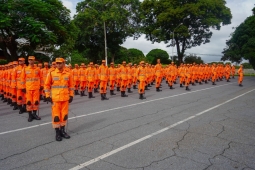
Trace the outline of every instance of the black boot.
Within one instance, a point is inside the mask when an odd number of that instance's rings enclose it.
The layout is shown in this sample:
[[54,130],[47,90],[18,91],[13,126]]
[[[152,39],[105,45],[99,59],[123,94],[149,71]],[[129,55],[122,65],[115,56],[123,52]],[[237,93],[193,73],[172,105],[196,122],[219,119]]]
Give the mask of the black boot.
[[136,88],[137,85],[133,85],[133,89],[137,89],[137,86]]
[[212,85],[216,85],[214,81],[212,84]]
[[42,97],[44,98],[43,101],[43,102],[47,102],[46,96]]
[[28,111],[28,116],[29,114],[28,121],[29,122],[33,121],[33,118],[32,111]]
[[4,98],[3,103],[7,102],[7,98]]
[[120,91],[120,87],[117,87],[117,91]]
[[12,103],[10,98],[8,98],[7,101],[7,105],[10,105]]
[[106,97],[106,93],[104,93],[103,96],[104,96],[104,100],[108,100],[110,99]]
[[227,82],[230,82],[228,78]]
[[121,97],[127,97],[129,96],[125,94],[125,91],[121,91]]
[[151,84],[152,85],[154,85],[152,81]]
[[148,87],[151,87],[150,83],[149,82]]
[[23,105],[18,105],[19,111],[20,109],[19,114],[25,113],[24,112],[22,106]]
[[104,100],[104,94],[101,94],[101,100]]
[[11,99],[10,98],[11,102],[10,107],[14,106],[14,101],[13,103]]
[[83,91],[81,91],[80,94],[81,98],[83,95]]
[[238,85],[241,87],[244,85],[240,84]]
[[200,82],[198,83],[201,85],[204,83]]
[[208,84],[207,80],[205,80],[205,84]]
[[23,112],[27,112],[26,105],[25,103],[23,106]]
[[183,86],[181,83],[180,85],[181,89]]
[[159,87],[157,87],[156,90],[158,92],[163,91],[159,89]]
[[95,98],[92,94],[92,92],[89,92],[89,98]]
[[114,92],[114,90],[110,90],[110,95],[116,95]]
[[55,128],[56,134],[56,141],[62,141],[62,138],[60,133],[60,129],[59,128]]
[[170,85],[170,89],[176,89],[171,86],[173,85]]
[[151,90],[147,88],[149,87],[148,86],[146,84],[145,89],[146,90]]
[[34,110],[32,115],[33,117],[33,119],[40,120],[42,119],[36,114],[37,112],[38,111]]
[[128,88],[128,93],[132,93],[131,88]]
[[188,86],[186,86],[186,90],[189,91],[190,90]]
[[19,109],[18,104],[17,106],[17,102],[14,102],[14,106],[13,110],[15,110]]
[[60,136],[66,139],[70,139],[70,137],[65,131],[65,126],[61,126],[60,131]]
[[192,83],[192,86],[196,86],[195,83]]
[[140,95],[139,99],[144,100],[142,99],[147,99],[142,95],[144,94],[140,94]]

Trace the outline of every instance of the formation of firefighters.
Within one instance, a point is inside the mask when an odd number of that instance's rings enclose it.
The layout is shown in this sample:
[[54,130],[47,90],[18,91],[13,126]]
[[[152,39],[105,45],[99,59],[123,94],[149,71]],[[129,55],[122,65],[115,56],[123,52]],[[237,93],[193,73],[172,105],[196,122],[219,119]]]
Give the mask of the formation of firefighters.
[[[81,65],[75,64],[74,68],[70,65],[66,65],[64,58],[58,58],[51,64],[51,68],[47,62],[40,64],[35,64],[35,56],[28,56],[28,66],[25,65],[25,59],[21,58],[6,65],[0,66],[0,90],[1,100],[11,106],[13,106],[13,110],[19,110],[19,115],[28,111],[28,122],[41,119],[37,113],[39,106],[40,100],[52,103],[52,123],[53,127],[56,131],[56,140],[61,141],[63,137],[67,139],[71,137],[66,133],[65,128],[68,117],[68,108],[73,99],[74,95],[86,96],[86,90],[90,99],[94,98],[93,93],[101,93],[101,100],[109,100],[106,96],[108,86],[110,90],[110,95],[117,95],[113,92],[116,90],[121,92],[121,97],[129,97],[126,93],[132,93],[131,89],[138,89],[139,99],[144,100],[145,90],[151,90],[148,88],[155,84],[156,91],[160,93],[162,80],[165,79],[170,89],[174,89],[174,85],[179,81],[180,87],[185,87],[186,90],[190,90],[189,85],[193,85],[211,82],[213,86],[217,84],[214,82],[225,80],[229,82],[230,77],[234,78],[236,72],[235,67],[228,64],[225,65],[221,64],[182,64],[178,67],[173,62],[163,68],[158,58],[156,66],[141,61],[138,65],[129,63],[128,64],[124,61],[116,66],[112,62],[108,68],[104,59],[100,66],[91,62],[86,66],[83,62]],[[239,76],[238,81],[239,86],[242,86],[243,76],[243,69],[241,65],[237,72]]]

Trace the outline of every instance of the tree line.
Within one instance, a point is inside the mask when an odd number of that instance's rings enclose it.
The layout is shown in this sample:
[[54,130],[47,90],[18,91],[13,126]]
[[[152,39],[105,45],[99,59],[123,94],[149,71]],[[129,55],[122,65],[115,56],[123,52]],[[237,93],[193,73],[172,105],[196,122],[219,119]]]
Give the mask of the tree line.
[[[141,2],[137,0],[84,0],[78,3],[76,7],[77,14],[71,18],[70,14],[70,10],[65,7],[60,0],[0,0],[0,47],[8,61],[14,61],[20,56],[26,57],[29,55],[35,55],[40,61],[50,61],[57,57],[61,56],[71,62],[85,62],[92,61],[96,63],[104,58],[105,54],[105,36],[106,34],[107,54],[110,62],[120,63],[123,60],[134,63],[144,60],[150,63],[155,63],[155,57],[161,58],[164,63],[170,63],[169,56],[165,51],[159,49],[155,49],[149,52],[145,57],[139,49],[127,49],[121,46],[129,36],[136,40],[144,33],[148,41],[155,42],[164,42],[168,48],[175,46],[177,53],[176,60],[180,63],[185,60],[185,50],[210,42],[213,29],[219,30],[222,26],[230,24],[232,17],[230,9],[226,5],[226,0],[145,0]],[[188,56],[194,59],[199,59],[199,56]]]

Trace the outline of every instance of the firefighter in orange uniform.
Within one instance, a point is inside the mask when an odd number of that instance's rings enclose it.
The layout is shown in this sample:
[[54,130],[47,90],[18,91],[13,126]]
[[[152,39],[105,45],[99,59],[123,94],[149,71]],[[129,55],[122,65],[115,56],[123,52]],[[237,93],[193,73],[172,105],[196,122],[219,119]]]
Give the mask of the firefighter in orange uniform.
[[116,95],[114,92],[114,87],[116,82],[117,74],[117,70],[118,69],[114,68],[114,63],[112,63],[114,62],[110,63],[109,74],[109,81],[110,91],[110,95]]
[[79,90],[79,80],[78,76],[79,66],[78,64],[75,64],[75,67],[72,71],[73,78],[74,80],[75,94],[75,95],[79,95],[78,88]]
[[19,110],[19,114],[21,114],[25,112],[26,112],[26,95],[22,90],[24,87],[24,85],[21,79],[21,74],[25,68],[26,67],[25,64],[25,59],[23,58],[19,58],[18,61],[19,65],[17,67],[15,71],[15,74],[17,86],[17,103]]
[[243,78],[243,65],[240,65],[240,68],[238,70],[238,77],[239,75],[238,82],[239,86],[242,87],[243,85],[242,86]]
[[101,100],[109,100],[106,96],[107,84],[109,75],[109,71],[107,66],[106,65],[106,61],[104,60],[102,60],[102,63],[98,69],[98,77],[100,81],[100,88]]
[[120,91],[121,81],[121,77],[120,70],[121,66],[119,63],[116,69],[117,73],[115,74],[117,74],[116,81],[117,91]]
[[11,71],[11,93],[10,91],[11,95],[12,105],[10,106],[14,106],[13,110],[17,110],[18,109],[17,102],[17,84],[16,75],[16,71],[18,63],[19,62],[15,61],[13,63],[13,67]]
[[158,92],[163,91],[159,89],[160,87],[160,86],[162,79],[162,74],[163,76],[162,70],[162,66],[160,62],[160,59],[157,59],[157,66],[156,64],[155,69],[156,83],[156,91]]
[[39,93],[43,88],[40,81],[41,80],[41,76],[40,69],[34,65],[35,59],[35,57],[33,56],[29,56],[28,59],[29,65],[24,69],[23,70],[21,74],[21,83],[24,83],[23,86],[22,92],[26,93],[26,108],[27,110],[29,115],[28,122],[31,122],[33,119],[40,120],[42,119],[36,114],[38,109],[39,109],[39,101],[40,93]]
[[[56,141],[61,141],[62,139],[63,138],[68,139],[71,137],[65,132],[65,128],[68,118],[68,111],[69,105],[73,100],[74,91],[73,80],[72,74],[64,69],[64,59],[62,58],[56,58],[56,62],[57,68],[49,73],[46,80],[45,85],[44,87],[47,100],[47,101],[52,102],[52,125],[56,132]],[[51,93],[51,98],[50,96]]]
[[2,101],[4,99],[3,90],[3,70],[4,70],[2,65],[0,65],[0,96]]
[[[47,76],[47,75],[49,72],[50,71],[48,62],[44,62],[44,67],[45,68],[41,69],[41,83],[44,88],[44,84],[46,80]],[[44,90],[42,90],[41,94],[44,101],[45,102],[46,102],[46,98]]]
[[126,89],[127,87],[128,81],[128,77],[127,73],[128,75],[128,70],[126,66],[126,61],[123,61],[122,64],[121,68],[120,66],[120,70],[121,86],[121,97],[127,97],[129,96],[125,94]]
[[138,92],[140,96],[139,95],[139,99],[144,100],[142,99],[147,99],[143,96],[145,92],[145,89],[147,77],[146,74],[147,76],[147,69],[145,67],[145,62],[143,61],[140,62],[140,66],[141,67],[137,68],[136,76],[137,75],[139,82],[138,88]]
[[131,69],[133,69],[132,73],[133,71],[133,81],[132,79],[133,85],[133,89],[137,89],[136,85],[137,87],[137,74],[136,76],[137,68],[137,64],[134,64],[134,67]]
[[87,78],[85,74],[86,70],[85,65],[84,63],[81,63],[81,67],[78,72],[78,76],[80,81],[80,95],[83,96],[87,96],[85,93],[87,82]]
[[127,67],[128,71],[127,75],[128,79],[127,85],[128,91],[128,93],[132,93],[131,88],[133,81],[133,76],[132,78],[133,72],[132,65],[130,62]]
[[95,98],[92,94],[93,89],[94,87],[95,81],[95,77],[96,71],[94,67],[93,62],[90,62],[89,66],[86,70],[85,74],[87,78],[88,95],[89,98]]

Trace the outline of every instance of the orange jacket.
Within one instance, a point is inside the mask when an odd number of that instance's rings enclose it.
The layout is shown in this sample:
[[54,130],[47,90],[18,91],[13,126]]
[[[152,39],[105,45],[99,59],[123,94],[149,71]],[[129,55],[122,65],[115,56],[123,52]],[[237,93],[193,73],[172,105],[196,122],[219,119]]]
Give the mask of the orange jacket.
[[155,75],[158,77],[162,77],[162,65],[161,64],[157,64],[155,67]]
[[23,70],[21,74],[21,83],[23,84],[23,88],[27,89],[28,90],[39,90],[41,85],[41,73],[39,68],[38,67],[34,67],[28,66],[24,69]]
[[72,71],[73,79],[75,81],[79,81],[78,73],[78,69],[76,68],[75,67]]
[[92,82],[96,81],[95,80],[96,69],[91,67],[89,67],[88,69],[87,67],[85,74],[87,77],[87,81]]
[[45,83],[44,88],[46,97],[50,97],[50,93],[52,97],[52,101],[68,101],[71,95],[72,97],[74,94],[73,78],[71,74],[65,70],[64,69],[61,73],[56,67],[56,69],[48,74]]
[[80,81],[87,81],[86,70],[85,68],[80,68],[78,72],[78,77]]
[[123,64],[120,68],[120,76],[122,80],[127,80],[128,78],[128,74],[127,76],[128,72],[128,68],[123,66]]
[[16,88],[17,86],[16,73],[16,71],[17,67],[12,69],[11,70],[11,88]]
[[14,74],[16,75],[14,77],[16,78],[17,88],[18,89],[23,89],[24,87],[24,83],[25,82],[21,81],[21,74],[25,68],[25,66],[18,65],[16,68]]
[[44,84],[45,82],[48,74],[50,70],[49,68],[44,68],[42,69],[41,70],[41,84],[45,85]]
[[99,80],[104,81],[108,81],[109,73],[108,67],[104,65],[101,65],[98,70],[98,74],[99,78],[98,76]]
[[117,71],[118,67],[117,69],[115,68],[110,67],[109,70],[109,80],[116,80],[117,76]]
[[239,76],[243,76],[243,69],[240,67],[238,70],[238,74]]
[[138,78],[139,81],[146,81],[147,79],[147,69],[144,67],[139,67],[137,70],[136,74]]

